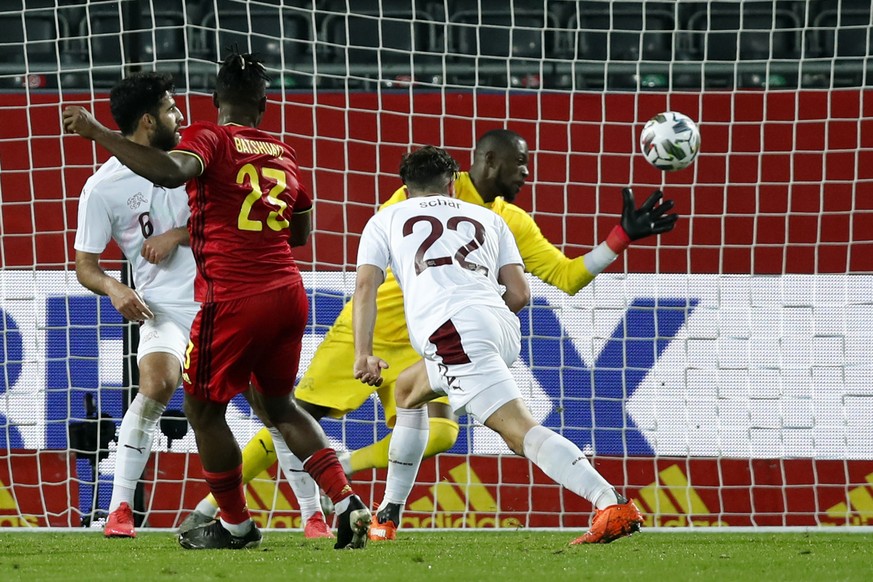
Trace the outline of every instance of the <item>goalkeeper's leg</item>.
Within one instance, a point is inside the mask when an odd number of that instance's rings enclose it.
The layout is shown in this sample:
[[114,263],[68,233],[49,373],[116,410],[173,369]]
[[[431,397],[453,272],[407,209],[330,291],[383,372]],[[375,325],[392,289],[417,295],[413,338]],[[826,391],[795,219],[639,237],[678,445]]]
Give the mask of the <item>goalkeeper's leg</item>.
[[[429,403],[427,413],[429,429],[428,436],[423,455],[425,459],[450,449],[456,441],[459,433],[459,426],[447,405],[439,403]],[[393,431],[379,441],[366,447],[351,452],[347,459],[342,459],[346,473],[351,474],[368,469],[379,469],[388,467],[389,452]]]

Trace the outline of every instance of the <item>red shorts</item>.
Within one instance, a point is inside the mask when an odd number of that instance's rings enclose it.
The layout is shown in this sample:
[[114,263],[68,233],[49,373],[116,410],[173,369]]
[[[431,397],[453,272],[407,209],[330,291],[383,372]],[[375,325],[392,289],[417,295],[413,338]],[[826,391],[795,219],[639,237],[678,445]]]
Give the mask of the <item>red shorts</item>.
[[203,304],[193,323],[183,373],[183,381],[185,392],[198,399],[224,403],[248,389],[251,381],[260,392],[268,396],[279,396],[292,393],[299,365],[302,340],[308,316],[308,302],[303,283],[293,285],[238,299]]

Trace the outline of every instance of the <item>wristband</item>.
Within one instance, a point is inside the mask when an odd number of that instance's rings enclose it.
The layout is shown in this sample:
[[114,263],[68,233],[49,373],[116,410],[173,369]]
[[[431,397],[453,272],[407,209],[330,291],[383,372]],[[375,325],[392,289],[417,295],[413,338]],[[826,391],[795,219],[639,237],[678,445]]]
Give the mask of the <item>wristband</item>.
[[619,254],[627,249],[631,242],[630,237],[621,225],[616,225],[612,230],[606,239],[605,243],[614,253]]
[[613,263],[618,256],[609,246],[607,242],[603,242],[583,257],[583,262],[587,271],[594,276],[598,275]]

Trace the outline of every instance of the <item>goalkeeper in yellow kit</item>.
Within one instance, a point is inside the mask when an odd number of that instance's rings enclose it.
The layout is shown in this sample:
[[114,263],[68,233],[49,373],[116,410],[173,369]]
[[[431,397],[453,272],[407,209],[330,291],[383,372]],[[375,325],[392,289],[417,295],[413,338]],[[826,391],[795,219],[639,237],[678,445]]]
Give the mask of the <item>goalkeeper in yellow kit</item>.
[[[510,130],[499,129],[487,132],[478,140],[469,172],[461,172],[455,182],[455,197],[491,209],[505,220],[516,241],[527,271],[543,281],[573,295],[593,280],[634,240],[671,230],[678,216],[666,213],[674,206],[671,200],[655,206],[662,196],[658,191],[636,209],[630,189],[625,190],[621,225],[615,227],[607,240],[582,257],[568,258],[545,238],[531,216],[513,203],[528,177],[529,154],[526,140]],[[375,390],[383,406],[388,427],[393,428],[396,417],[394,385],[399,373],[419,360],[420,356],[410,345],[405,318],[402,293],[391,271],[377,293],[377,318],[374,335],[374,350],[392,366],[382,372],[383,382],[378,388],[361,383],[353,377],[354,349],[352,330],[352,300],[347,303],[317,349],[307,370],[295,390],[296,402],[318,420],[327,415],[338,419],[361,406]],[[297,460],[300,468],[290,482],[300,505],[305,535],[309,537],[326,537],[318,488],[302,467],[302,460]],[[444,397],[428,403],[429,435],[424,457],[433,456],[452,447],[459,433],[458,423]],[[269,431],[265,428],[255,435],[243,451],[243,480],[247,482],[275,463],[276,458]],[[341,460],[347,473],[388,466],[389,435],[370,446],[342,455]],[[204,499],[182,524],[182,530],[210,521],[218,509],[211,496]],[[401,187],[381,207],[407,199],[406,187]]]

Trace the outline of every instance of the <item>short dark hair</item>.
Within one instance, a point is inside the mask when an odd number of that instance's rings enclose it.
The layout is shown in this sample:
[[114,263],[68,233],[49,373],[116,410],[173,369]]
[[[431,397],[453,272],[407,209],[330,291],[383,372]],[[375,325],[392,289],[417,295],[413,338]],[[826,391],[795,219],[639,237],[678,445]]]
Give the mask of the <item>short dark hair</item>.
[[220,102],[226,102],[235,104],[258,105],[265,94],[266,85],[270,80],[263,63],[258,57],[249,53],[241,53],[235,48],[231,48],[229,53],[222,63],[217,76],[215,92]]
[[433,193],[442,192],[459,170],[459,166],[449,153],[443,149],[433,146],[426,146],[415,151],[403,155],[400,167],[399,174],[404,184],[417,191],[427,190]]
[[158,115],[161,101],[167,93],[173,94],[175,90],[172,75],[153,72],[139,72],[131,75],[121,81],[113,87],[110,93],[110,107],[111,113],[122,134],[126,136],[132,135],[136,131],[139,121],[144,114]]
[[475,149],[477,153],[483,153],[487,151],[508,150],[514,150],[516,146],[516,142],[523,139],[519,134],[507,129],[495,129],[487,132],[480,137],[476,144]]

